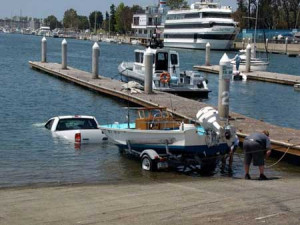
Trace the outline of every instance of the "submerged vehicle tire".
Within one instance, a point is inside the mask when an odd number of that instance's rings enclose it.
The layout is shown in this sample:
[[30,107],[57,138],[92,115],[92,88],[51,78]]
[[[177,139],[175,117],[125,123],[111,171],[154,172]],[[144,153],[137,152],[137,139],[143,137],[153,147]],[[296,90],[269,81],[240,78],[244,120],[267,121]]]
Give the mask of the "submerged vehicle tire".
[[146,154],[142,156],[141,163],[142,169],[148,171],[155,171],[156,169],[156,164],[154,160],[152,160],[150,156]]

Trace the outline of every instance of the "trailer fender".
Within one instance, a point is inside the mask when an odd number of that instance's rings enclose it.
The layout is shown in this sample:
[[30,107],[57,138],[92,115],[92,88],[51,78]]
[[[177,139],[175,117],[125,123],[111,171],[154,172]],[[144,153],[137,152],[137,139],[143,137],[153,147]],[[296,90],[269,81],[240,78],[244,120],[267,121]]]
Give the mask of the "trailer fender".
[[143,151],[140,155],[141,159],[146,153],[152,160],[154,160],[160,157],[156,151],[152,149],[147,149]]

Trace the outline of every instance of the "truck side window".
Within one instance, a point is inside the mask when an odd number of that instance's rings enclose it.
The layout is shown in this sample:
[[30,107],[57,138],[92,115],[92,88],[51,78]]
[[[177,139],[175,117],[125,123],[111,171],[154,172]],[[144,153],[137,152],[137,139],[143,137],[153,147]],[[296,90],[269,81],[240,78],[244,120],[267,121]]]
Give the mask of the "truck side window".
[[51,130],[52,124],[53,126],[54,119],[53,119],[49,121],[48,121],[45,126],[45,128]]

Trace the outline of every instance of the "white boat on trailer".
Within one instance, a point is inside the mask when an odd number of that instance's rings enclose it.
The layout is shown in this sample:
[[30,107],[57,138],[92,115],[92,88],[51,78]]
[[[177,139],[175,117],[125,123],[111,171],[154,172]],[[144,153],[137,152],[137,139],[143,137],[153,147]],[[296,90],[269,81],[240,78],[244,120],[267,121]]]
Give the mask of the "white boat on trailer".
[[162,48],[157,48],[149,47],[145,50],[138,49],[134,51],[135,55],[135,62],[122,62],[118,67],[119,72],[122,76],[122,80],[129,81],[133,80],[138,82],[144,85],[145,71],[144,56],[146,51],[151,53],[154,55],[153,74],[153,89],[157,90],[176,94],[181,96],[190,97],[198,97],[207,98],[210,91],[208,88],[206,78],[198,72],[194,71],[180,71],[180,67],[179,54],[175,51]]
[[138,117],[134,123],[102,125],[100,127],[104,134],[118,146],[121,152],[125,151],[131,154],[137,155],[141,158],[142,164],[142,168],[146,170],[155,170],[168,167],[168,160],[184,161],[188,159],[189,163],[192,160],[202,166],[205,161],[212,158],[214,163],[218,156],[228,153],[232,140],[235,135],[235,129],[229,125],[220,126],[217,111],[210,107],[206,107],[200,110],[197,114],[197,119],[201,126],[184,122],[184,121],[175,119],[170,112],[163,108],[155,107],[157,108],[142,108],[138,110]]

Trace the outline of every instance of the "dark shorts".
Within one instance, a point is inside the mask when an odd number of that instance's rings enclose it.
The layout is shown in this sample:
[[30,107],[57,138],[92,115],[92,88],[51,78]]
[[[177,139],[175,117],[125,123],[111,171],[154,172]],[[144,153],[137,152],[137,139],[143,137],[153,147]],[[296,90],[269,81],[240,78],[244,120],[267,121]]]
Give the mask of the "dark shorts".
[[253,158],[253,165],[256,166],[262,166],[264,165],[264,161],[265,151],[260,144],[254,141],[246,140],[245,140],[243,144],[244,156],[244,162],[246,165],[250,165]]

